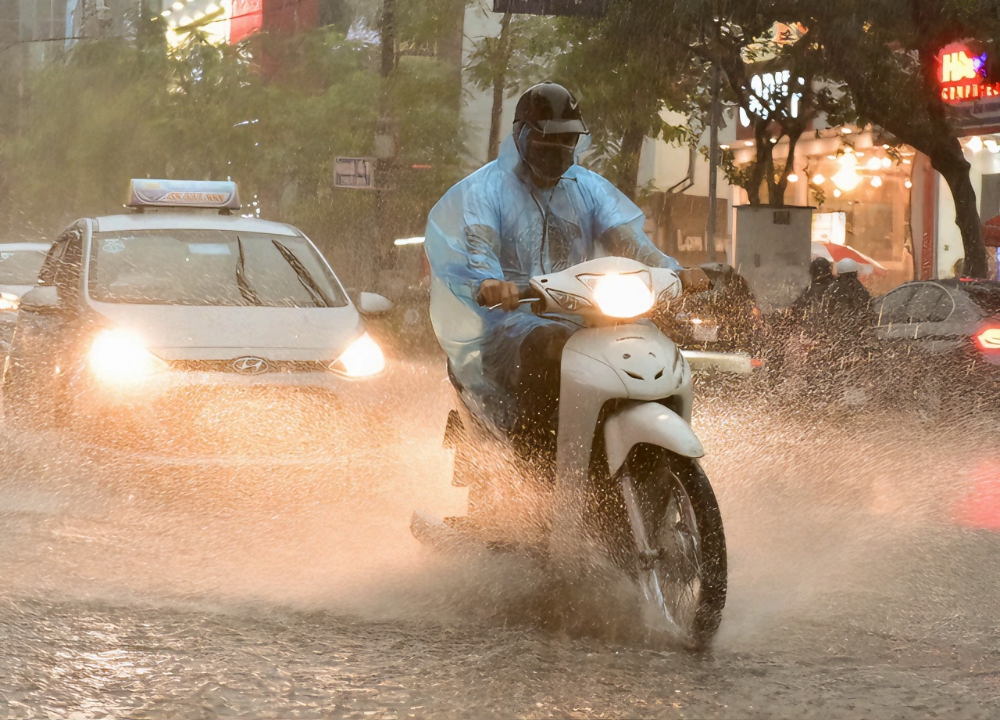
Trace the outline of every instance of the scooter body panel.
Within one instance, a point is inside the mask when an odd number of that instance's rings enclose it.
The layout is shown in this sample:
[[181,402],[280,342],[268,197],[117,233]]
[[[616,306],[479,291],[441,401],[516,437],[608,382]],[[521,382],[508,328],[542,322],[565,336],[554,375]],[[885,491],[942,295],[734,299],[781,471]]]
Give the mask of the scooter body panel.
[[633,404],[608,418],[604,425],[605,444],[609,469],[612,475],[621,468],[632,448],[637,444],[646,443],[664,448],[684,457],[699,458],[704,456],[704,448],[688,423],[676,413],[660,404],[651,402]]
[[[633,400],[645,404],[671,399],[680,411],[678,417],[691,434],[689,426],[692,404],[691,370],[677,346],[651,323],[632,323],[619,325],[582,329],[571,337],[563,352],[557,445],[556,511],[553,528],[553,542],[573,534],[582,515],[591,454],[602,408],[611,400]],[[641,437],[661,438],[668,428],[654,421]],[[620,433],[630,431],[639,420],[639,416],[629,415],[627,421],[618,425]],[[689,436],[677,446],[692,448]],[[623,436],[619,446],[630,439]]]

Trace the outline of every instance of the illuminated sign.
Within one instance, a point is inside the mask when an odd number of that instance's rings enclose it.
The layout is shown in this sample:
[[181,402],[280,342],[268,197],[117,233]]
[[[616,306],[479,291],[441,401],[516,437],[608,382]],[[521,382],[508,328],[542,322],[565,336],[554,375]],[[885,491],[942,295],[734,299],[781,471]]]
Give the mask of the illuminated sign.
[[952,44],[943,48],[938,57],[938,78],[941,89],[941,97],[944,102],[953,104],[990,98],[1000,98],[1000,83],[987,83],[986,78],[987,54],[978,54],[964,44]]
[[130,185],[128,207],[186,207],[232,209],[240,209],[240,203],[236,183],[229,181],[181,181],[142,179],[133,179]]
[[229,40],[230,44],[236,44],[261,30],[263,23],[263,0],[233,0],[232,7],[232,15]]
[[[740,123],[745,128],[751,127],[753,120],[752,116],[766,121],[781,116],[795,118],[799,117],[802,92],[793,90],[790,71],[786,70],[772,73],[759,74],[752,77],[750,83],[752,92],[748,99],[746,108],[740,107]],[[800,88],[805,87],[805,78],[797,78],[796,84]]]

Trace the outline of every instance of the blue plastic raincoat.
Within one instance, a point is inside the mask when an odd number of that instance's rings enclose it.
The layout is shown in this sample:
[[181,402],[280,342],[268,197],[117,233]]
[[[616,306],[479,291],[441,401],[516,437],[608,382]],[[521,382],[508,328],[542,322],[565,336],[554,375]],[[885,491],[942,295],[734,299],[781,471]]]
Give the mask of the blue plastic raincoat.
[[425,237],[425,248],[431,269],[431,321],[465,401],[477,415],[506,430],[512,426],[517,412],[510,390],[520,381],[520,344],[533,329],[544,323],[561,322],[577,327],[569,317],[536,316],[527,305],[514,312],[486,309],[477,304],[478,287],[484,279],[514,281],[523,292],[533,276],[561,270],[597,257],[611,255],[629,257],[653,267],[681,269],[678,263],[658,250],[643,232],[644,216],[638,207],[601,176],[574,163],[553,189],[537,189],[518,165],[519,157],[512,137],[506,138],[497,160],[489,163],[451,188],[430,212]]

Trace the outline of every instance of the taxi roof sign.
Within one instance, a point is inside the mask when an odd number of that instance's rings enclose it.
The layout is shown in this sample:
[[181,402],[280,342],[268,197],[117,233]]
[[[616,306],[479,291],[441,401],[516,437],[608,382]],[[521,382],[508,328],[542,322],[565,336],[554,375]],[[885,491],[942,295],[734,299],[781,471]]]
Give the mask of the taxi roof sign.
[[241,206],[236,183],[229,181],[195,181],[140,179],[133,179],[130,184],[128,207],[139,208],[149,207],[208,208],[224,210],[238,210]]

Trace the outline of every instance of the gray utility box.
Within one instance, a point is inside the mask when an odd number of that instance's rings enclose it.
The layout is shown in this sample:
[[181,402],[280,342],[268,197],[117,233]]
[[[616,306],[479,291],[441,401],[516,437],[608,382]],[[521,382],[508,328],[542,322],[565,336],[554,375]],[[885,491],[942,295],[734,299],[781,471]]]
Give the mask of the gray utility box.
[[777,208],[745,205],[736,207],[733,266],[747,281],[762,311],[766,312],[788,308],[810,284],[811,243],[813,207],[793,207]]

